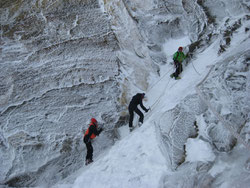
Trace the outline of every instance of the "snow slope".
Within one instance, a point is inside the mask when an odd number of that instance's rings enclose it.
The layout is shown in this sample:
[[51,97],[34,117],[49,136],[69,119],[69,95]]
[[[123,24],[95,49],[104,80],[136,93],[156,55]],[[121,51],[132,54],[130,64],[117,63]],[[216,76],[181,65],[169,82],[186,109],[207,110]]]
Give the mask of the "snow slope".
[[[190,187],[204,185],[188,179],[192,169],[190,165],[200,162],[204,164],[213,162],[214,165],[208,174],[209,178],[207,179],[209,187],[237,187],[237,181],[241,181],[241,187],[247,187],[250,183],[249,167],[244,167],[246,161],[250,153],[244,146],[239,144],[231,153],[235,158],[231,158],[229,154],[217,155],[209,143],[202,140],[198,137],[194,139],[188,139],[186,145],[186,162],[176,171],[172,171],[167,149],[163,145],[160,138],[159,125],[159,120],[167,110],[171,109],[177,105],[183,99],[188,95],[195,93],[195,87],[209,71],[210,67],[224,58],[229,54],[237,53],[239,49],[248,49],[249,39],[245,40],[241,36],[245,34],[240,32],[233,37],[233,44],[224,55],[218,56],[218,47],[219,40],[215,40],[212,44],[188,64],[181,75],[182,79],[177,81],[168,77],[173,70],[172,65],[168,64],[161,67],[161,77],[157,80],[153,79],[147,93],[147,101],[144,101],[144,105],[152,108],[145,116],[144,124],[140,128],[136,128],[132,133],[128,133],[128,127],[124,127],[120,128],[121,138],[112,148],[98,156],[93,155],[95,162],[85,168],[84,164],[80,171],[66,181],[56,185],[55,187],[65,187],[81,188],[85,187],[92,188],[111,188],[122,187],[126,188],[133,187],[143,188],[164,187]],[[172,40],[170,44],[166,41],[165,49],[167,56],[171,48]],[[212,179],[223,172],[223,177],[219,178],[211,185]],[[183,46],[187,45],[189,41],[184,39],[177,39],[183,42]],[[204,128],[200,127],[200,135],[206,134]],[[236,174],[242,175],[240,179]],[[206,122],[200,123],[201,127]]]

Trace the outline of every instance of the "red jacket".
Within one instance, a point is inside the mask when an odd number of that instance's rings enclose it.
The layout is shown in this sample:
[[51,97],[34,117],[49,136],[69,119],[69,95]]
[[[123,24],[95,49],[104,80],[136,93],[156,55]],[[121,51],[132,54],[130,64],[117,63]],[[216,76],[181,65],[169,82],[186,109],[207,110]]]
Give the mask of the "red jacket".
[[89,124],[89,126],[84,135],[84,141],[87,142],[90,140],[88,139],[93,139],[97,136],[99,135],[102,130],[98,130],[97,127],[98,129],[98,125],[92,122]]

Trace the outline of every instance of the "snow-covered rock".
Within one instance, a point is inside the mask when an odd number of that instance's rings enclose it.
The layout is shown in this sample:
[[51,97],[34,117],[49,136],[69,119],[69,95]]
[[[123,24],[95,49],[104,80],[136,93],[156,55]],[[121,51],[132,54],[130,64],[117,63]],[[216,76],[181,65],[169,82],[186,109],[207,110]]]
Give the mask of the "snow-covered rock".
[[[84,154],[85,148],[82,141],[83,132],[87,127],[91,117],[95,117],[105,128],[112,129],[119,116],[119,110],[118,99],[120,95],[120,85],[118,81],[119,71],[119,63],[116,53],[119,48],[117,40],[110,27],[108,16],[101,11],[98,1],[76,1],[64,2],[51,0],[47,1],[11,1],[5,0],[0,3],[1,32],[0,77],[0,132],[1,138],[0,159],[3,163],[0,168],[0,184],[4,183],[14,186],[32,186],[42,183],[50,185],[67,176],[79,168],[84,162]],[[113,143],[112,133],[108,132],[102,136],[103,141],[102,148],[95,148],[97,153]]]

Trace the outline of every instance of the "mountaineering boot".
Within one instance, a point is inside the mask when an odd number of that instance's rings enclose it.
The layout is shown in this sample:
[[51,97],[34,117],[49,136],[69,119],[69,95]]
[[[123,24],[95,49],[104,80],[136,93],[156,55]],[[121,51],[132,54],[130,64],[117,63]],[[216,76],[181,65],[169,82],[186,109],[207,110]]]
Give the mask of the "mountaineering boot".
[[93,160],[91,159],[86,159],[85,164],[86,165],[87,165],[93,162]]
[[172,79],[174,77],[174,73],[173,72],[170,76]]
[[178,80],[182,78],[178,76],[179,77],[175,77],[175,80]]
[[88,163],[89,159],[86,159],[85,161],[85,165],[86,165],[90,164]]
[[129,131],[132,132],[134,128],[133,127],[129,127]]
[[140,128],[142,124],[142,123],[143,122],[139,122],[138,124]]

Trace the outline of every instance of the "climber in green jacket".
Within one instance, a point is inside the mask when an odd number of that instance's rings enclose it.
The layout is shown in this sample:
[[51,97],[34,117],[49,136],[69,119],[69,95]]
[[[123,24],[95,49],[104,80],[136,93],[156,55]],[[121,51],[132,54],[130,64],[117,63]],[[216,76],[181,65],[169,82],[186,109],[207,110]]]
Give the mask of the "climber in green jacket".
[[173,79],[174,76],[176,80],[181,78],[179,76],[179,75],[182,71],[183,70],[182,65],[183,60],[186,58],[185,54],[183,52],[183,47],[179,47],[177,52],[173,55],[174,64],[176,69],[175,72],[170,75]]

